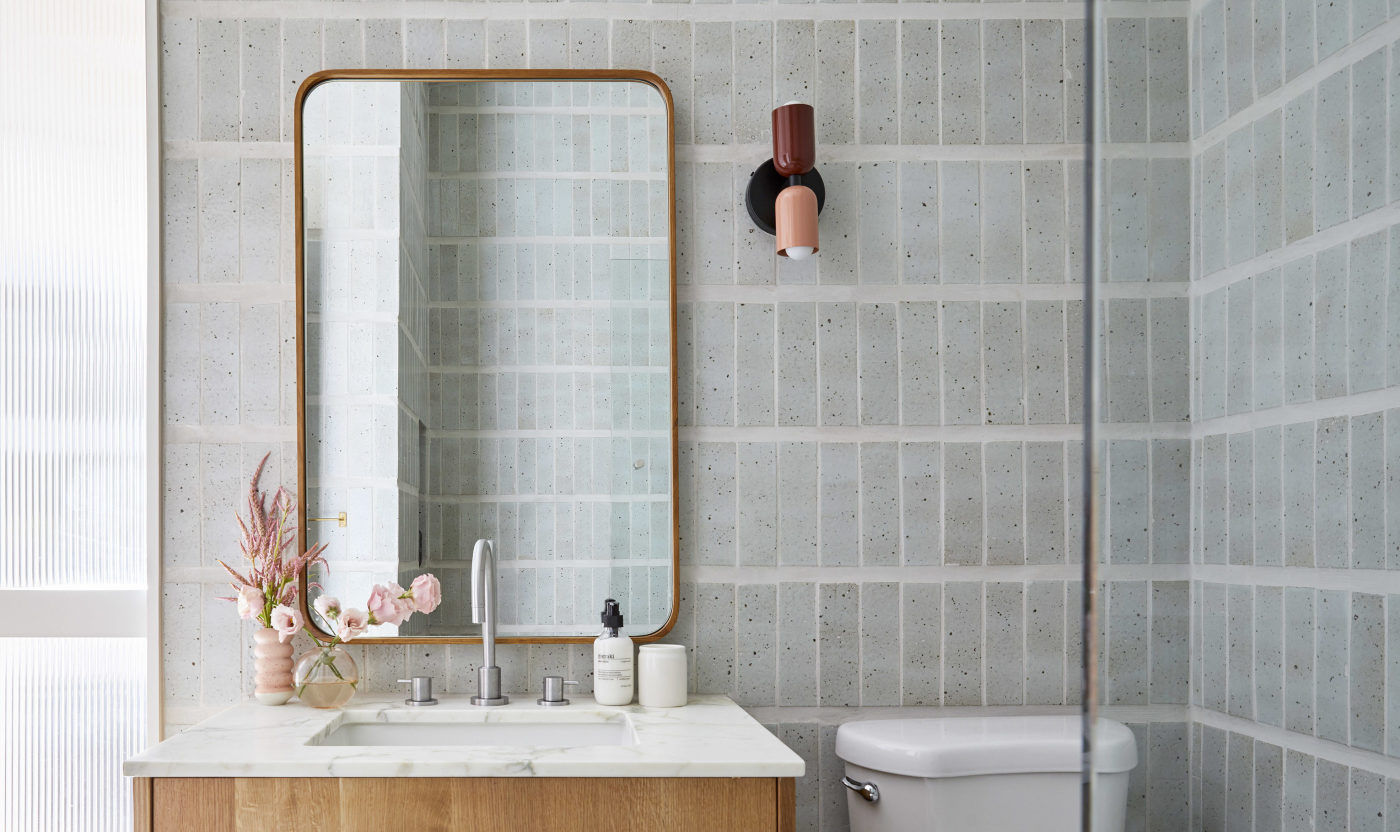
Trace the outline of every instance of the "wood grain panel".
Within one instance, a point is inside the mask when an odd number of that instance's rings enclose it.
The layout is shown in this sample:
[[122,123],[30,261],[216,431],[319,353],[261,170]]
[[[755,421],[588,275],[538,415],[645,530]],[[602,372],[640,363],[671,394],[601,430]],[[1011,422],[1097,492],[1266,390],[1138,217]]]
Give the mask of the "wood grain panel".
[[133,781],[133,813],[134,817],[133,832],[152,832],[153,827],[152,808],[152,778],[136,777]]
[[794,781],[789,778],[163,778],[153,781],[153,832],[260,832],[270,827],[312,832],[378,832],[410,826],[417,832],[591,832],[714,832],[794,832]]
[[156,832],[171,830],[199,830],[203,832],[236,832],[234,817],[235,781],[231,778],[156,778],[153,783],[153,827]]
[[260,832],[268,828],[268,818],[278,818],[278,827],[301,832],[335,832],[339,826],[339,780],[331,778],[237,778],[234,787],[236,832]]
[[778,778],[776,782],[777,798],[777,821],[776,826],[777,832],[795,832],[796,828],[795,799],[795,778]]

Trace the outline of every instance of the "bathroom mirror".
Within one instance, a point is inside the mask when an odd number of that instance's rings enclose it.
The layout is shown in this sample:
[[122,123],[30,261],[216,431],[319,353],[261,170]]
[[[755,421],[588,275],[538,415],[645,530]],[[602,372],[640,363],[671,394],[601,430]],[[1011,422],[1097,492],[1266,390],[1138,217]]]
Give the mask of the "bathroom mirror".
[[497,633],[499,641],[587,641],[597,636],[603,599],[617,598],[634,637],[661,637],[675,620],[677,579],[673,120],[670,93],[658,77],[641,71],[329,71],[308,77],[297,96],[296,141],[299,486],[302,546],[326,542],[327,567],[313,570],[302,606],[323,592],[361,610],[372,585],[432,573],[442,581],[443,605],[400,626],[377,625],[362,641],[475,641],[481,633],[471,614],[471,557],[476,539],[492,539],[496,556]]

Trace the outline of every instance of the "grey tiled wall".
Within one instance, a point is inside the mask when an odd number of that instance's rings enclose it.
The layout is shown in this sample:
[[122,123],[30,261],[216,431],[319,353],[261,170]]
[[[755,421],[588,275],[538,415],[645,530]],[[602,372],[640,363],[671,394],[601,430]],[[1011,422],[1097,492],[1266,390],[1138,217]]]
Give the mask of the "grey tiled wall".
[[1287,0],[1212,1],[1193,15],[1193,382],[1198,421],[1193,424],[1191,695],[1194,719],[1191,763],[1192,829],[1395,829],[1400,821],[1400,710],[1400,657],[1395,650],[1400,614],[1400,243],[1394,206],[1400,190],[1394,155],[1396,81],[1395,8],[1372,2],[1315,5]]
[[[1080,4],[772,4],[587,3],[585,18],[567,4],[242,3],[171,0],[161,5],[165,319],[165,722],[177,729],[246,694],[251,640],[219,601],[223,578],[212,561],[234,549],[228,518],[257,455],[276,450],[270,477],[291,484],[294,453],[291,162],[292,91],[320,67],[622,67],[654,69],[670,84],[677,104],[681,419],[682,619],[673,637],[692,646],[694,685],[743,700],[810,762],[798,795],[802,830],[846,827],[832,744],[840,720],[973,707],[1070,708],[1077,697],[1077,510],[1081,357],[1083,30]],[[1172,829],[1185,810],[1169,764],[1186,756],[1183,686],[1141,659],[1144,645],[1171,667],[1181,664],[1181,461],[1188,351],[1184,245],[1188,241],[1186,3],[1166,2],[1115,11],[1109,138],[1126,144],[1108,171],[1121,208],[1110,232],[1113,318],[1154,333],[1150,346],[1108,333],[1114,474],[1124,486],[1175,497],[1148,510],[1120,506],[1109,571],[1106,674],[1149,760],[1135,781],[1134,828]],[[740,198],[750,170],[768,156],[769,108],[795,97],[815,103],[828,204],[821,220],[822,252],[810,262],[778,264],[770,240],[749,225]],[[469,691],[477,649],[417,647],[364,649],[366,686],[380,690],[410,669],[444,677],[448,691]],[[523,690],[543,672],[566,669],[589,684],[585,646],[502,650],[508,688]]]

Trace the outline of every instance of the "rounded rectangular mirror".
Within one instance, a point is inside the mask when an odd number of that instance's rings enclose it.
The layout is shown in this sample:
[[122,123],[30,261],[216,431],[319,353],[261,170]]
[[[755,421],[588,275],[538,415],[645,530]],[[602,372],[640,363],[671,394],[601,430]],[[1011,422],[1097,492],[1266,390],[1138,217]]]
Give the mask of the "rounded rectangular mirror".
[[443,606],[398,626],[376,625],[366,639],[471,641],[480,635],[470,610],[473,544],[483,538],[495,542],[499,640],[588,640],[597,635],[603,599],[617,598],[633,636],[660,637],[675,619],[677,587],[674,229],[674,151],[670,94],[658,77],[641,71],[329,71],[309,77],[298,94],[296,123],[299,454],[303,546],[326,542],[328,567],[311,573],[303,605],[323,592],[360,608],[372,585],[432,572],[442,581]]

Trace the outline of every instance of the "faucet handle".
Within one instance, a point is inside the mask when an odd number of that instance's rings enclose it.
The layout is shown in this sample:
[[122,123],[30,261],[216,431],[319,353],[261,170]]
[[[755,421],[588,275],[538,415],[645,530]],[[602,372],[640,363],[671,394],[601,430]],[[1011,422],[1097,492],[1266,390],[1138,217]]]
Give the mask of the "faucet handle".
[[543,687],[542,698],[537,700],[537,704],[543,706],[560,706],[570,704],[570,700],[563,698],[564,687],[569,685],[578,686],[579,682],[571,680],[564,680],[562,676],[552,675],[545,675],[543,679]]
[[426,706],[435,705],[439,702],[432,696],[432,676],[415,676],[410,679],[401,679],[396,681],[402,684],[411,684],[411,697],[405,700],[405,704],[416,706]]

